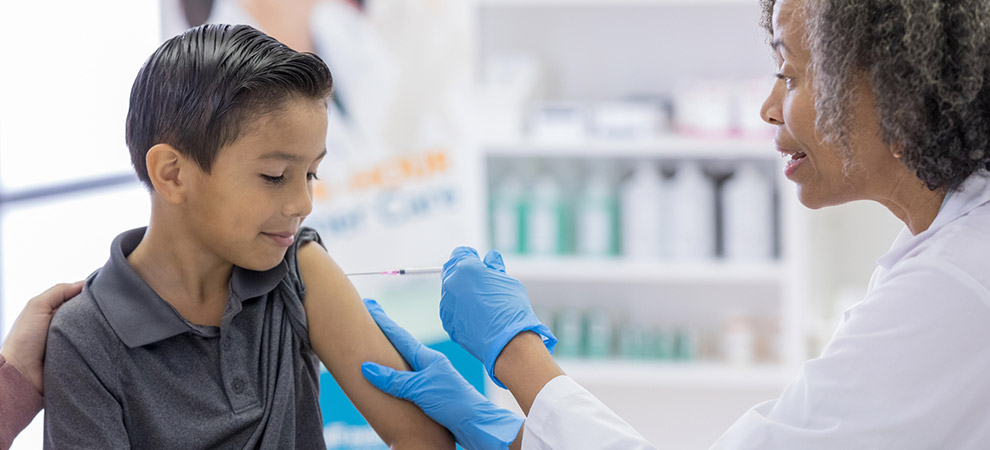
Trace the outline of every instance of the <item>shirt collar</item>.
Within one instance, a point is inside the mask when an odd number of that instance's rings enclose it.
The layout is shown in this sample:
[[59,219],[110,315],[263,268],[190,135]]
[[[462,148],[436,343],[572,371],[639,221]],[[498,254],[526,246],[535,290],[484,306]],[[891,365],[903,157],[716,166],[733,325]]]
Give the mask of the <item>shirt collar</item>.
[[[120,340],[131,349],[166,339],[191,330],[186,321],[135,272],[126,259],[142,240],[147,227],[125,231],[114,239],[109,260],[88,283],[97,304]],[[284,259],[277,267],[264,272],[255,272],[235,266],[230,281],[231,301],[236,299],[236,312],[240,310],[240,303],[244,300],[264,295],[276,287],[287,271]]]
[[888,271],[911,251],[935,235],[943,227],[968,213],[977,207],[990,202],[990,173],[985,170],[979,170],[967,178],[960,187],[947,193],[945,198],[936,217],[929,228],[915,236],[906,227],[901,231],[888,253],[878,259],[878,264]]

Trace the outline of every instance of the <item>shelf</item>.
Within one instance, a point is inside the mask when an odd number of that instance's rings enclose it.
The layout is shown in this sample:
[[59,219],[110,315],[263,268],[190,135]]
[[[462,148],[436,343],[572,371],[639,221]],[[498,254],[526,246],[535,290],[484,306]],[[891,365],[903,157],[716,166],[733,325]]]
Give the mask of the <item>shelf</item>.
[[676,282],[714,284],[758,284],[765,285],[781,283],[784,270],[780,262],[748,263],[738,263],[722,261],[681,263],[673,262],[643,262],[620,259],[605,259],[550,257],[540,258],[505,255],[507,273],[524,281],[561,281],[574,282],[623,283],[634,282],[667,283]]
[[614,158],[716,158],[720,159],[728,157],[755,158],[777,160],[779,156],[775,149],[771,138],[698,138],[672,135],[649,139],[631,140],[607,140],[592,138],[571,142],[562,141],[547,142],[529,139],[517,140],[496,140],[482,143],[483,152],[489,156],[534,157],[592,157],[596,156]]
[[598,386],[648,387],[679,388],[712,388],[735,389],[745,388],[756,389],[784,389],[795,375],[781,365],[764,364],[742,367],[738,367],[716,362],[673,362],[560,359],[557,362],[568,375],[580,384],[592,387]]
[[752,7],[755,3],[751,0],[478,0],[478,4],[483,7],[530,7],[553,6],[599,6],[603,7],[626,6],[739,6]]

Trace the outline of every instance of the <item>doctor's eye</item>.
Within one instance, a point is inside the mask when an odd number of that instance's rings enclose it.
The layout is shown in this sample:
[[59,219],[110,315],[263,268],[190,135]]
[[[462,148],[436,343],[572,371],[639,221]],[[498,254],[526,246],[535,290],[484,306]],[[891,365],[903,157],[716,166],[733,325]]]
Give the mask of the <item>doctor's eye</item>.
[[307,179],[308,181],[312,181],[319,180],[319,179],[316,173],[314,172],[310,173],[307,173]]
[[794,84],[794,78],[792,77],[787,76],[782,73],[776,73],[774,77],[780,80],[783,80],[787,89],[792,89]]

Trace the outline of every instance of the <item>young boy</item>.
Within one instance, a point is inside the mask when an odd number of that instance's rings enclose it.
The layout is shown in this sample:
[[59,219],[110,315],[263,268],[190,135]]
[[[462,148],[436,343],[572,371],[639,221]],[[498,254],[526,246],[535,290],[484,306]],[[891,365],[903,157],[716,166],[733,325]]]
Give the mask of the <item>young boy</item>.
[[356,291],[322,247],[318,235],[300,224],[311,210],[313,180],[325,151],[327,100],[332,84],[330,71],[315,55],[296,52],[249,26],[209,25],[192,29],[164,43],[144,64],[132,88],[126,135],[134,168],[151,193],[152,211],[149,227],[126,232],[115,238],[108,263],[88,278],[81,296],[62,307],[54,317],[47,348],[45,448],[325,449],[318,398],[318,357],[386,443],[395,448],[454,448],[452,436],[410,404],[379,392],[361,376],[361,362],[371,359],[401,369],[409,369],[367,313]]

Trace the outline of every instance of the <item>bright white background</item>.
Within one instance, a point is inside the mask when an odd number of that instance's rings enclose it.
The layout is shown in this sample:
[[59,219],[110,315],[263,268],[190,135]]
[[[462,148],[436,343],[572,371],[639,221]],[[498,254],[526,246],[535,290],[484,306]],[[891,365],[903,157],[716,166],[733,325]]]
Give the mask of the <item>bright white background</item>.
[[[97,2],[59,1],[0,2],[0,189],[8,195],[39,187],[132,172],[124,140],[124,126],[130,86],[142,62],[160,43],[158,2],[153,0],[105,0]],[[148,195],[138,183],[35,201],[4,204],[0,213],[0,299],[3,336],[26,301],[55,282],[80,280],[105,262],[112,237],[123,230],[146,224],[148,217]],[[14,443],[14,449],[41,449],[42,413]]]

